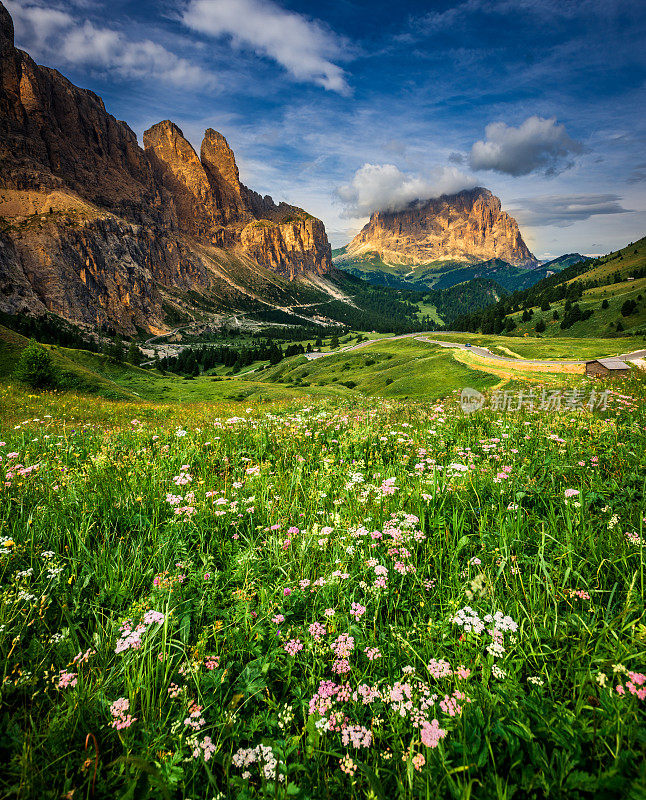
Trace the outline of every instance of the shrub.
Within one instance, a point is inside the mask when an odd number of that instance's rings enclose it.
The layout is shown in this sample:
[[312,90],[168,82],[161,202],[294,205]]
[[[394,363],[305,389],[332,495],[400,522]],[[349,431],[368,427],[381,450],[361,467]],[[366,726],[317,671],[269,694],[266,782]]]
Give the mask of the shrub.
[[15,377],[22,382],[34,388],[46,388],[55,386],[57,382],[57,371],[49,351],[32,339],[22,352],[15,370]]

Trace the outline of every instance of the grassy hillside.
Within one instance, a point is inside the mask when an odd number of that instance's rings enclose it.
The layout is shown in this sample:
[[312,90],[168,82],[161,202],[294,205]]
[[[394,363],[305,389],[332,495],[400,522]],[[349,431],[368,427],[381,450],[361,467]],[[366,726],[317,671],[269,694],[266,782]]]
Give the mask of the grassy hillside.
[[517,337],[475,333],[455,332],[438,332],[432,334],[432,338],[443,341],[453,341],[485,347],[495,354],[524,359],[549,359],[584,360],[594,358],[611,356],[643,348],[644,343],[641,337],[611,338],[573,337],[546,338],[534,336]]
[[[252,398],[257,401],[288,401],[304,395],[290,387],[258,381],[247,380],[243,383],[239,379],[227,376],[204,376],[190,380],[171,374],[163,375],[154,370],[141,369],[126,363],[118,364],[110,357],[79,350],[43,345],[52,354],[53,360],[61,376],[59,390],[98,396],[111,400],[123,400],[176,403],[237,401]],[[13,383],[12,375],[22,350],[27,344],[27,339],[0,325],[0,383]],[[304,394],[322,398],[350,393],[345,386],[332,386],[324,390],[314,386]]]
[[591,259],[568,266],[561,273],[546,278],[525,291],[513,293],[483,311],[465,315],[453,321],[452,328],[491,333],[502,333],[503,329],[512,336],[540,335],[550,337],[602,337],[646,334],[646,237],[600,259]]
[[[576,322],[568,329],[561,329],[561,322],[566,314],[564,300],[551,304],[549,310],[542,311],[539,306],[532,306],[533,315],[531,319],[523,322],[521,312],[510,315],[518,325],[515,333],[521,335],[534,333],[539,319],[545,320],[546,328],[542,335],[550,337],[598,337],[617,332],[617,322],[626,334],[646,337],[646,278],[631,281],[625,281],[609,286],[587,289],[577,301],[582,311],[590,310],[594,313],[588,319]],[[634,300],[636,304],[635,312],[627,316],[622,315],[621,310],[627,300]],[[553,319],[555,310],[559,316],[558,320]],[[608,308],[603,308],[604,300],[608,302]]]
[[297,387],[343,385],[361,394],[389,398],[409,398],[432,399],[445,397],[467,386],[483,390],[500,384],[500,378],[496,374],[469,367],[456,360],[450,350],[412,339],[400,340],[382,340],[360,350],[342,353],[308,362],[304,357],[284,362],[264,372],[264,380],[283,383]]
[[[265,362],[255,362],[234,375],[229,367],[220,366],[196,378],[186,378],[115,362],[113,358],[84,351],[46,345],[61,376],[58,390],[115,400],[152,403],[181,404],[207,402],[216,404],[229,402],[275,404],[307,399],[318,403],[357,395],[432,400],[445,397],[467,386],[483,390],[495,386],[508,386],[519,380],[567,383],[573,376],[547,375],[539,370],[516,372],[510,367],[480,359],[473,362],[464,357],[465,351],[458,352],[412,338],[400,339],[377,335],[377,341],[355,350],[335,351],[324,358],[308,360],[303,356],[288,357],[273,367]],[[556,339],[436,333],[433,338],[482,344],[500,355],[521,359],[545,358],[581,359],[611,355],[643,346],[642,339]],[[27,339],[0,326],[0,384],[15,385],[12,373]],[[356,346],[356,337],[343,337],[342,346]]]

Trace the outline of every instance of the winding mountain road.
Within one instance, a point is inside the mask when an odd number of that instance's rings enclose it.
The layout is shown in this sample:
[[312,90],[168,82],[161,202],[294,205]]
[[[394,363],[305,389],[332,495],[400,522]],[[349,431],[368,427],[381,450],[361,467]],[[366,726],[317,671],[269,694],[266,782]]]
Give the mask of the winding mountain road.
[[[469,346],[463,343],[446,341],[429,338],[429,334],[414,333],[378,339],[370,339],[350,347],[323,353],[310,353],[305,356],[310,360],[337,354],[351,352],[381,341],[390,341],[408,338],[413,338],[418,341],[438,345],[442,347],[467,350],[482,357],[509,364],[516,364],[521,363],[528,366],[573,365],[583,366],[586,362],[581,360],[567,360],[563,359],[551,360],[540,360],[508,357],[499,355],[492,352],[487,348],[473,345]],[[621,354],[611,357],[626,361],[635,361],[646,357],[646,348],[628,353]]]

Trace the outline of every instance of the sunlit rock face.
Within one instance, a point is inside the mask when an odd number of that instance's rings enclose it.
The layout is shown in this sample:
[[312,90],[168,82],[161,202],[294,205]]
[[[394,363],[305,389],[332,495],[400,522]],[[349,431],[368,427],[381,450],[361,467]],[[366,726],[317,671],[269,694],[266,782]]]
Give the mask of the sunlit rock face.
[[473,262],[499,258],[513,265],[532,266],[538,263],[523,240],[516,220],[502,210],[500,200],[487,189],[481,187],[434,199],[414,202],[402,211],[382,211],[373,213],[370,220],[348,246],[347,254],[352,256],[377,252],[384,262],[392,264],[421,264],[441,260]]
[[254,264],[291,280],[310,273],[322,274],[331,268],[331,252],[323,224],[302,210],[257,194],[240,183],[235,157],[223,135],[208,128],[198,155],[176,124],[164,120],[145,132],[142,150],[133,131],[106,111],[102,99],[92,92],[75,86],[57,71],[37,65],[27,54],[15,48],[12,18],[0,2],[0,218],[0,310],[12,313],[43,313],[46,309],[83,325],[107,324],[128,334],[139,328],[154,331],[165,329],[163,306],[167,292],[207,292],[215,302],[245,293],[245,287],[217,269],[221,251],[242,259],[247,276]]

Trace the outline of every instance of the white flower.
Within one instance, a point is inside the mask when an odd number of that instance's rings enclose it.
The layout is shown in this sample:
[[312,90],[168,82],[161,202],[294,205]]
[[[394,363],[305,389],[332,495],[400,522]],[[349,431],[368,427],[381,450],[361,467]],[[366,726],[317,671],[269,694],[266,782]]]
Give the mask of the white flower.
[[486,647],[487,652],[495,658],[504,656],[505,651],[505,647],[498,642],[495,641]]
[[492,674],[495,678],[499,679],[503,679],[506,677],[507,673],[503,670],[496,664],[494,663],[492,667]]

